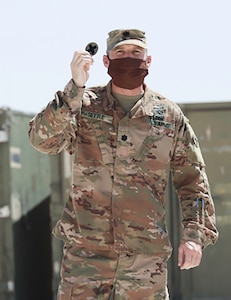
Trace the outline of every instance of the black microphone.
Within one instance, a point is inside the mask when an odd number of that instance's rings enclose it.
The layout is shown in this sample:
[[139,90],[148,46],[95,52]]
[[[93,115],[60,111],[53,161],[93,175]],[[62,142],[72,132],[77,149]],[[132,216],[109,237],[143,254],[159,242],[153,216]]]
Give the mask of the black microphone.
[[90,44],[89,42],[85,48],[85,50],[89,52],[92,56],[96,54],[98,51],[98,47],[97,43],[93,42],[90,42]]

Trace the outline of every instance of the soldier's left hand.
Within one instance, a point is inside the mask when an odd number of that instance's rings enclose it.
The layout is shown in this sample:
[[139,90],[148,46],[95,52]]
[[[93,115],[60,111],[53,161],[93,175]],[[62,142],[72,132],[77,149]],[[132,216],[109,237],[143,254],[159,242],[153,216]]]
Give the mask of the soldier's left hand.
[[182,270],[184,269],[188,269],[196,267],[200,264],[202,256],[202,249],[201,245],[196,243],[192,241],[182,241],[178,249],[178,265]]

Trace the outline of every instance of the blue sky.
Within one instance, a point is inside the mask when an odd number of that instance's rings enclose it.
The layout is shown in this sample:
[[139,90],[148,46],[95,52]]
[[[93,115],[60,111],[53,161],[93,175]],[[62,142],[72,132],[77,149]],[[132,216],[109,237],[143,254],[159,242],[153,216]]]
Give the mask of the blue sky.
[[146,82],[149,87],[178,103],[201,102],[216,102],[231,101],[231,0],[157,0],[129,1],[119,0],[110,2],[105,0],[92,1],[62,0],[45,0],[35,1],[27,0],[15,1],[11,0],[5,1],[1,0],[0,19],[1,52],[0,59],[0,77],[1,87],[0,106],[29,113],[39,112],[50,101],[57,90],[62,90],[70,78],[70,64],[74,50],[83,49],[88,42],[93,41],[97,42],[99,46],[99,51],[95,57],[87,86],[106,84],[109,79],[107,72],[102,62],[102,57],[105,52],[107,33],[113,29],[122,28],[138,28],[145,31],[148,39],[149,53],[152,57],[152,62]]

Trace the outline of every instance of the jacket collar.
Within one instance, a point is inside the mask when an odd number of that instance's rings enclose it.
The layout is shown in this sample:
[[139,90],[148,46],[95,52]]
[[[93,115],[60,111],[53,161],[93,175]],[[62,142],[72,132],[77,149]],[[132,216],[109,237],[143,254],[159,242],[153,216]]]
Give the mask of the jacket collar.
[[[149,89],[147,85],[145,83],[144,85],[144,93],[143,97],[139,100],[133,108],[131,112],[131,117],[134,118],[145,116],[153,116],[154,114],[153,106],[156,105],[161,104],[160,100],[165,98],[163,97],[157,93]],[[111,81],[109,81],[106,87],[106,91],[107,95],[106,99],[107,99],[103,104],[105,112],[106,111],[115,109],[116,105],[116,100],[114,96],[113,98],[112,91],[112,86]]]

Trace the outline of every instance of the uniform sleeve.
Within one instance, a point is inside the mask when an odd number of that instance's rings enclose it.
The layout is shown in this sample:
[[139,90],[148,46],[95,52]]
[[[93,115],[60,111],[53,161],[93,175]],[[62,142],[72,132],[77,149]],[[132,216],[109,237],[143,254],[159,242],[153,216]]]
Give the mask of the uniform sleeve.
[[49,154],[55,154],[59,153],[64,150],[68,150],[71,154],[74,150],[74,146],[76,139],[76,117],[81,110],[82,100],[84,89],[82,88],[78,88],[74,85],[73,81],[70,81],[65,88],[63,93],[60,91],[55,94],[55,99],[49,103],[46,108],[32,119],[29,124],[29,139],[32,146],[41,152]]
[[173,176],[173,184],[177,193],[182,209],[182,214],[183,234],[182,239],[188,241],[194,241],[201,244],[203,248],[210,244],[214,244],[218,237],[218,233],[215,222],[215,212],[214,203],[210,192],[210,188],[205,170],[205,164],[201,152],[197,138],[191,126],[182,113],[180,120],[177,126],[175,150],[173,156],[171,164],[171,168]]

